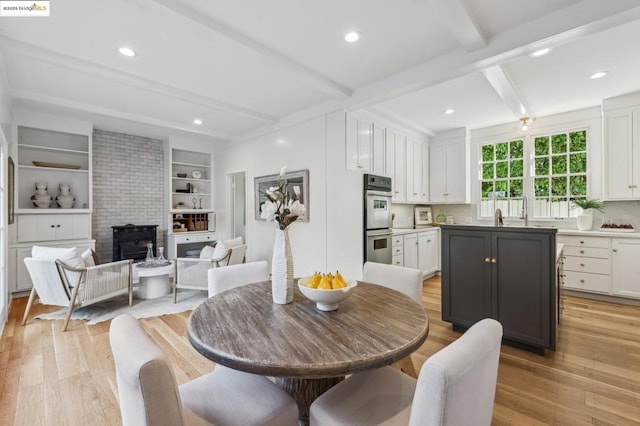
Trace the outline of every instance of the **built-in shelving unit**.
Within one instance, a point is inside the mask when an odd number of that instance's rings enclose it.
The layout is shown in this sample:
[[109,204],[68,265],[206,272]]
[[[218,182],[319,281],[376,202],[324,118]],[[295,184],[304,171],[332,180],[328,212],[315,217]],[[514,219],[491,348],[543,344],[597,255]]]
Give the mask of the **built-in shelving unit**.
[[[76,213],[81,212],[90,212],[91,206],[90,200],[91,182],[91,160],[90,141],[87,135],[74,134],[28,127],[18,126],[18,163],[16,169],[16,213],[59,213],[67,211]],[[48,194],[54,199],[48,208],[39,208],[32,202],[31,198],[36,192],[35,185],[37,181],[47,184]],[[75,199],[72,209],[61,209],[54,200],[60,193],[59,184],[68,184]]]

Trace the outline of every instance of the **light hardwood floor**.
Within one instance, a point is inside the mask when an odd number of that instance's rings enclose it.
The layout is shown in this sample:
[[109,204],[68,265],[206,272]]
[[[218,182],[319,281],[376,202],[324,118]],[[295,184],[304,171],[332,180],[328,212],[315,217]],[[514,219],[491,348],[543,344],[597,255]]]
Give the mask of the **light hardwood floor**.
[[[503,345],[499,369],[493,425],[532,425],[539,424],[568,425],[640,425],[640,308],[567,297],[558,336],[558,350],[541,356]],[[120,421],[115,374],[108,336],[109,323],[88,326],[82,321],[72,321],[67,332],[61,332],[62,321],[30,320],[25,328],[20,325],[27,298],[18,298],[11,303],[8,321],[0,341],[0,425],[119,425]],[[187,313],[144,319],[144,326],[168,353],[173,362],[178,382],[181,383],[213,369],[214,365],[194,351],[186,338]],[[449,324],[440,320],[440,279],[435,277],[424,282],[423,303],[430,316],[430,330],[428,340],[413,356],[417,369],[432,354],[458,337]],[[33,310],[33,314],[57,309],[38,305]]]

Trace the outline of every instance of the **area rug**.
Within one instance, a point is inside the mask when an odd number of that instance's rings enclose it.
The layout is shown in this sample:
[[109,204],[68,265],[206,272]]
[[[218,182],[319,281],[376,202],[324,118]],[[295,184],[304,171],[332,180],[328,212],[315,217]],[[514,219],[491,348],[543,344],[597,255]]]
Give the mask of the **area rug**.
[[[207,299],[208,295],[206,291],[180,291],[178,294],[178,302],[174,304],[174,299],[173,294],[153,299],[138,299],[134,297],[132,306],[128,307],[128,296],[125,295],[111,299],[107,301],[83,307],[77,308],[72,312],[71,320],[89,320],[88,325],[91,325],[110,320],[123,313],[127,313],[138,319],[171,314],[179,313],[192,310]],[[66,308],[54,312],[37,315],[35,319],[52,320],[57,320],[64,319],[67,311]]]

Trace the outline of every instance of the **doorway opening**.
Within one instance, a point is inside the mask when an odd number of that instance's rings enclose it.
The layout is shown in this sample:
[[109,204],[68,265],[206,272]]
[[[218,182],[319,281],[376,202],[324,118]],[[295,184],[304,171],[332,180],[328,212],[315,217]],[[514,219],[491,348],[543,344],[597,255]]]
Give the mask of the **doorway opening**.
[[236,172],[228,175],[229,191],[230,196],[229,203],[229,238],[242,237],[244,242],[246,243],[246,172]]

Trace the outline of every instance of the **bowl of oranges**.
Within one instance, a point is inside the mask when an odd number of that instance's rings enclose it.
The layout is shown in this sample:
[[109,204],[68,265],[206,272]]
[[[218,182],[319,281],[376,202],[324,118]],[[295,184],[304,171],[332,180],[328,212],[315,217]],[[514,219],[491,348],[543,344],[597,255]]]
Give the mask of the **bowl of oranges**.
[[357,281],[347,282],[337,270],[336,273],[321,274],[317,272],[310,276],[302,278],[298,281],[298,286],[303,295],[315,303],[318,310],[325,311],[332,311],[338,309],[338,305],[352,294],[357,285]]

